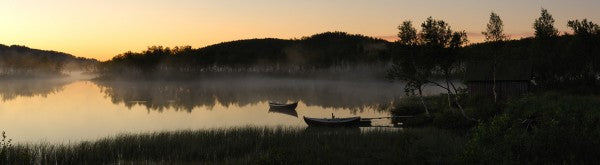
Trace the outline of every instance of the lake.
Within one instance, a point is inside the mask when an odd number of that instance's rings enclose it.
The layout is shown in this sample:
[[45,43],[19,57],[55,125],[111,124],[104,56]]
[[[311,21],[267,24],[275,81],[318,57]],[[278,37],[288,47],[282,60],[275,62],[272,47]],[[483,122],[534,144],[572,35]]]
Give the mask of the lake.
[[[314,80],[302,79],[254,77],[220,78],[176,82],[170,81],[104,81],[100,82],[83,79],[33,80],[0,80],[0,130],[4,130],[15,143],[35,143],[39,142],[62,143],[76,142],[84,140],[91,140],[123,133],[136,133],[190,129],[204,129],[251,126],[275,127],[280,126],[307,127],[301,116],[318,117],[331,117],[332,112],[336,117],[348,117],[352,116],[371,117],[390,116],[389,107],[397,100],[405,96],[402,83],[392,83],[385,81]],[[294,114],[269,111],[268,101],[285,102],[300,102]],[[426,94],[434,94],[442,92],[439,88],[427,87]],[[373,125],[386,126],[392,123],[388,120],[376,120]]]

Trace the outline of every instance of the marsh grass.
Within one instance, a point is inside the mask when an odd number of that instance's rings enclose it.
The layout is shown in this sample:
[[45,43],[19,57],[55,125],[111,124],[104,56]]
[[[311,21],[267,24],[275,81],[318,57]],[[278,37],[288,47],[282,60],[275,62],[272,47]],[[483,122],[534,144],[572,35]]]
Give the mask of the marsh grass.
[[137,163],[178,163],[189,162],[214,164],[280,164],[287,163],[298,164],[321,163],[326,164],[333,163],[370,164],[374,163],[423,162],[435,163],[446,162],[454,162],[466,142],[465,138],[443,130],[432,128],[409,129],[392,131],[381,129],[371,129],[367,131],[356,129],[334,129],[330,128],[318,129],[310,129],[290,127],[267,128],[257,127],[242,127],[236,128],[201,130],[192,130],[138,134],[124,134],[91,142],[82,142],[74,144],[22,144],[11,146],[2,162],[7,164],[88,164]]

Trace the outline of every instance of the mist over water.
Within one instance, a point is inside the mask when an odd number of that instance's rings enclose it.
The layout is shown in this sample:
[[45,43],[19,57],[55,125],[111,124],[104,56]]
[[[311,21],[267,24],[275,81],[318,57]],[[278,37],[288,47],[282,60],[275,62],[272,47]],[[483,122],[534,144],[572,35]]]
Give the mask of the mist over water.
[[[74,76],[68,78],[47,80],[42,79],[30,80],[0,80],[0,124],[3,130],[7,131],[17,143],[46,141],[53,143],[61,143],[95,139],[122,133],[131,133],[196,129],[220,128],[249,126],[291,126],[306,127],[301,116],[320,117],[330,117],[332,112],[337,117],[347,117],[351,116],[372,117],[390,116],[389,109],[395,101],[405,96],[402,83],[372,80],[368,81],[332,80],[269,77],[261,76],[254,77],[250,76],[231,78],[209,78],[193,81],[99,81],[89,80],[94,76],[74,72]],[[283,102],[300,102],[296,112],[297,116],[269,110],[268,101]],[[430,87],[425,92],[429,94],[436,94],[444,91]],[[373,123],[379,125],[389,125],[391,121],[384,120]]]
[[283,102],[292,102],[299,101],[311,106],[318,106],[326,108],[344,108],[358,110],[389,102],[404,95],[402,91],[402,85],[385,82],[356,82],[325,80],[309,80],[284,78],[280,79],[272,78],[228,78],[226,79],[212,79],[188,82],[172,82],[158,81],[142,82],[120,81],[100,82],[96,83],[101,87],[102,92],[109,96],[115,104],[123,103],[128,106],[139,104],[144,106],[151,110],[161,110],[167,108],[172,108],[179,110],[191,111],[194,107],[203,106],[211,107],[219,103],[225,106],[246,106],[268,101]]

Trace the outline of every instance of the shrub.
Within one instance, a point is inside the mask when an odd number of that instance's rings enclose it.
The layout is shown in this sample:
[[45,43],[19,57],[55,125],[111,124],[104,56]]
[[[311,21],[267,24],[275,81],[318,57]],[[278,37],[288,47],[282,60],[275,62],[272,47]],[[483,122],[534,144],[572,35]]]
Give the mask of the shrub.
[[509,163],[540,164],[551,163],[582,164],[600,161],[600,98],[596,96],[566,96],[554,93],[548,93],[540,96],[528,96],[507,104],[504,114],[496,116],[489,122],[476,127],[463,155],[463,160],[472,163],[496,163],[500,162]]
[[[425,110],[418,97],[411,97],[405,98],[392,109],[392,115],[397,116],[415,116],[415,118],[410,118],[394,119],[393,123],[399,122],[403,123],[403,126],[410,127],[414,127],[433,126],[446,129],[460,129],[467,130],[471,128],[475,125],[475,122],[468,120],[464,118],[456,105],[453,105],[452,109],[448,108],[447,96],[443,94],[439,95],[425,97],[424,99],[429,110],[430,116],[425,115]],[[462,103],[463,106],[471,107],[465,109],[469,115],[474,112],[478,111],[485,108],[474,107],[480,104],[475,101],[468,102],[474,99],[466,98],[461,101],[474,105],[470,105]],[[486,104],[482,107],[488,106]]]
[[449,110],[447,110],[437,113],[434,114],[433,123],[433,125],[439,128],[450,129],[469,129],[475,125],[476,123],[473,121],[468,120],[463,117],[460,113],[458,109],[455,109],[456,113]]

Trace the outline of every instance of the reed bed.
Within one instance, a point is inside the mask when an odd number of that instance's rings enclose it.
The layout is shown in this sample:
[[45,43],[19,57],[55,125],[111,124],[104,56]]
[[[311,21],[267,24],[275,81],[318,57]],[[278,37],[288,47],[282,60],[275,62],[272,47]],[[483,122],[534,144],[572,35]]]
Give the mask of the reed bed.
[[433,128],[408,129],[400,130],[370,129],[366,131],[358,129],[310,128],[280,127],[276,128],[254,127],[247,127],[201,130],[190,130],[136,134],[124,134],[91,142],[87,141],[71,144],[18,144],[5,148],[2,155],[2,164],[77,164],[152,163],[165,164],[190,162],[208,164],[281,164],[286,163],[299,164],[320,163],[318,164],[340,163],[361,164],[411,162],[447,163],[455,161],[466,141],[463,137],[446,131]]

